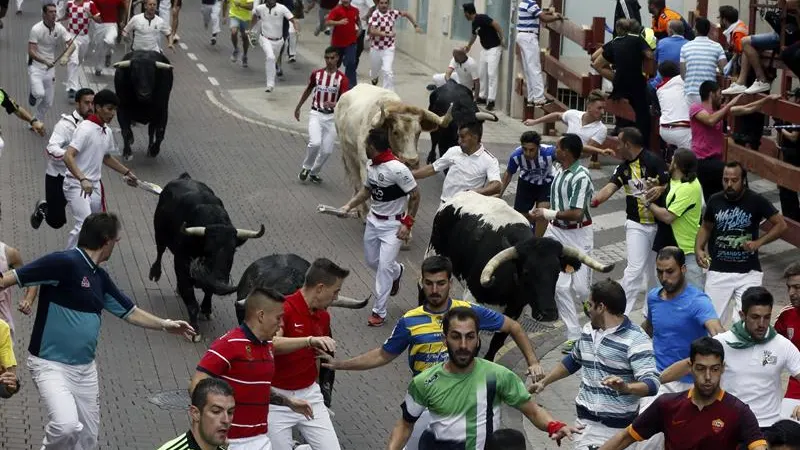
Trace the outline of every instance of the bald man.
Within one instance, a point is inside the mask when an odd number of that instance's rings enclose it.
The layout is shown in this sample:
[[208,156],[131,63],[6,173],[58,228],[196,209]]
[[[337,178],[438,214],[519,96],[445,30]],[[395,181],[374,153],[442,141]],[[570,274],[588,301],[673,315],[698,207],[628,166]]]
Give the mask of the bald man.
[[445,84],[448,80],[452,79],[468,88],[473,92],[476,99],[479,91],[480,83],[479,63],[471,57],[462,49],[457,48],[453,50],[453,57],[450,61],[446,72],[433,75],[433,84],[428,85],[428,90],[432,90]]

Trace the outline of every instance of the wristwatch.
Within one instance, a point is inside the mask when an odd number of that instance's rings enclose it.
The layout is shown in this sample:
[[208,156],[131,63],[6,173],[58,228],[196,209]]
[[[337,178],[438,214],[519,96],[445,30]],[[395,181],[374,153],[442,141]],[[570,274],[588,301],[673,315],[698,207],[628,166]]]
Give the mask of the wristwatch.
[[32,118],[29,122],[30,126],[31,125],[35,124],[33,123],[39,120],[38,119],[34,117],[35,118]]

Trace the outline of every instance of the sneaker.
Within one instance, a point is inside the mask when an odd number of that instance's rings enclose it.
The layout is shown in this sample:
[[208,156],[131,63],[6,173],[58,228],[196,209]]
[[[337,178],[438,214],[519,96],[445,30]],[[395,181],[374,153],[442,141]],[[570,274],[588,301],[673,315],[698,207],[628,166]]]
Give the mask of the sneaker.
[[239,50],[237,49],[235,49],[232,54],[231,59],[230,57],[231,62],[236,63],[238,59],[239,54]]
[[34,229],[38,229],[45,218],[47,209],[47,202],[44,200],[39,200],[36,204],[33,212],[30,218],[30,224]]
[[36,99],[31,92],[30,94],[29,92],[28,102],[31,107],[35,107],[36,105],[37,100]]
[[108,68],[110,67],[112,63],[111,58],[112,60],[112,55],[113,54],[109,53],[107,55],[106,53],[104,64],[106,68]]
[[426,86],[426,90],[430,91],[431,92],[435,90],[436,89],[436,85],[432,83]]
[[296,56],[289,56],[288,62],[291,63],[295,63],[296,61]]
[[248,68],[248,59],[246,55],[243,55],[241,60],[243,69],[244,68]]
[[265,92],[269,93],[272,92],[274,88],[269,86],[267,86],[265,90]]
[[576,343],[576,340],[567,340],[561,347],[561,353],[563,354],[567,354],[571,353]]
[[379,327],[385,324],[385,318],[380,317],[377,313],[372,312],[372,313],[368,319],[368,326],[375,327]]
[[217,35],[218,34],[214,33],[211,38],[210,41],[210,45],[215,46],[217,42]]
[[326,29],[324,32],[325,35],[329,36],[331,35],[331,31],[330,29]]
[[322,178],[317,175],[311,174],[309,177],[309,178],[311,182],[317,184],[321,184],[322,182]]
[[747,86],[741,85],[737,84],[739,83],[733,82],[729,87],[721,91],[722,96],[723,95],[737,95],[743,93],[747,90]]
[[302,182],[306,181],[307,177],[308,178],[310,171],[307,169],[302,169],[298,175],[298,179]]
[[375,84],[376,86],[379,80],[378,78],[374,78],[371,80],[371,84],[375,86]]
[[401,269],[400,274],[397,279],[394,280],[390,291],[390,296],[394,296],[398,293],[400,286],[400,282],[403,275],[404,270],[404,266],[401,262],[400,267]]
[[488,101],[486,106],[486,110],[489,111],[493,111],[495,108],[495,101]]
[[758,80],[756,80],[751,86],[744,91],[744,93],[749,94],[754,94],[768,92],[770,91],[771,86],[769,83]]
[[276,66],[276,75],[279,77],[283,77],[284,74],[282,70],[282,67],[278,66]]
[[102,70],[98,68],[95,68],[94,73],[95,76],[101,76],[102,74]]
[[313,33],[313,34],[315,37],[319,35],[321,31],[320,29],[316,29]]
[[486,99],[482,98],[479,97],[477,101],[476,100],[476,104],[486,104]]
[[540,107],[553,103],[553,100],[546,98],[542,98],[544,99],[536,100],[533,103],[535,107]]

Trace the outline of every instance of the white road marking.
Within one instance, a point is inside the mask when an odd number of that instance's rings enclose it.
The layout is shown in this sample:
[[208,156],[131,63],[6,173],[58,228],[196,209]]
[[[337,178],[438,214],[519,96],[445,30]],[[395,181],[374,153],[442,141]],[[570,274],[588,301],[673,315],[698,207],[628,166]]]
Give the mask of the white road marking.
[[213,91],[207,89],[205,92],[209,101],[223,111],[237,119],[256,125],[287,133],[298,136],[308,137],[307,133],[303,133],[290,129],[262,122],[242,115],[223,104],[217,99]]
[[207,74],[208,70],[204,64],[198,63],[197,66],[200,71]]
[[213,85],[215,86],[219,86],[219,82],[213,77],[208,77],[209,82]]
[[191,53],[187,53],[187,57],[193,61],[197,61],[197,56],[195,54]]
[[188,50],[188,45],[182,42],[179,43],[180,48],[182,48],[184,50]]

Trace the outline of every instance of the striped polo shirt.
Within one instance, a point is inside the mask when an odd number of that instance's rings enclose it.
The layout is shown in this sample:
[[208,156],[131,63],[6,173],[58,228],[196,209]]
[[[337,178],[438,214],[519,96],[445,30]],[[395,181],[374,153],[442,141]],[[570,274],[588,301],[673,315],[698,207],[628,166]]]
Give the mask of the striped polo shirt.
[[536,0],[521,0],[518,7],[518,15],[517,32],[532,32],[538,35],[539,34],[540,22],[539,17],[542,11]]
[[555,147],[551,145],[540,145],[538,155],[535,159],[530,160],[525,157],[523,147],[518,147],[510,156],[506,171],[510,174],[515,174],[519,169],[520,173],[520,179],[534,185],[549,185],[553,180],[553,166],[555,155]]
[[680,62],[685,64],[686,68],[685,87],[684,91],[686,95],[698,95],[700,85],[705,81],[711,80],[716,82],[717,76],[718,61],[727,59],[721,45],[705,36],[698,36],[693,40],[688,42],[681,48],[680,55]]
[[442,339],[442,316],[453,307],[468,307],[473,309],[479,317],[479,330],[496,332],[501,329],[505,319],[504,315],[479,305],[460,300],[451,299],[446,309],[440,312],[434,312],[427,310],[427,304],[408,311],[397,323],[391,335],[382,346],[383,350],[393,355],[398,355],[408,348],[408,360],[409,366],[414,376],[440,362],[447,361],[448,357],[447,349]]
[[[158,450],[204,450],[199,445],[193,435],[191,429],[189,431],[173,439],[159,447]],[[216,447],[216,450],[223,450],[223,447]]]
[[196,370],[227,381],[233,389],[236,406],[229,432],[229,439],[239,439],[267,434],[267,417],[269,409],[270,391],[275,368],[272,342],[259,340],[244,322],[242,325],[233,329],[214,341],[198,364]]
[[[565,211],[578,208],[583,209],[583,218],[581,222],[591,220],[589,208],[589,204],[594,192],[594,188],[589,171],[576,160],[570,167],[557,173],[551,185],[551,208],[556,211]],[[570,226],[569,222],[562,220],[554,220],[553,222],[558,226]]]
[[582,329],[581,336],[570,354],[563,358],[562,363],[571,375],[581,369],[581,383],[576,400],[577,418],[596,421],[612,428],[623,428],[631,424],[639,413],[639,396],[631,394],[625,395],[601,384],[603,379],[612,375],[622,378],[626,383],[643,382],[648,386],[648,395],[655,395],[660,387],[659,372],[656,367],[652,342],[644,331],[625,317],[622,323],[617,327],[605,330],[595,330],[589,322]]

